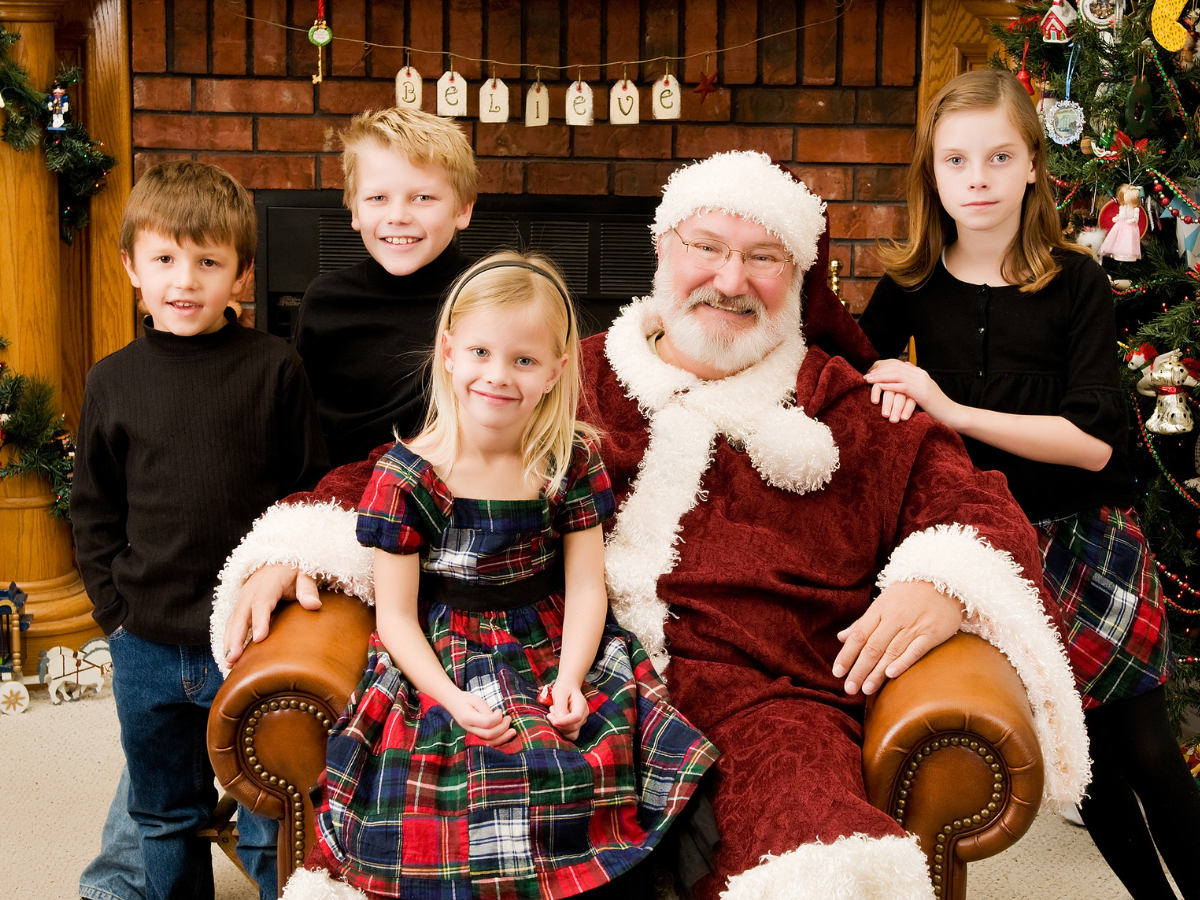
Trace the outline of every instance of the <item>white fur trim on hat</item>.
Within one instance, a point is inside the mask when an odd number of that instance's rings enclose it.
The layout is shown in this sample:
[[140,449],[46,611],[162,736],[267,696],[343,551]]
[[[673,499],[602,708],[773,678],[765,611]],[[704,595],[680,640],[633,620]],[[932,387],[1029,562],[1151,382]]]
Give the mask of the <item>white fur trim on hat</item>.
[[302,868],[294,871],[285,886],[281,900],[367,900],[367,895],[353,886],[336,880],[327,872]]
[[1009,553],[995,549],[970,526],[941,525],[910,535],[893,551],[890,561],[877,579],[880,589],[901,581],[925,580],[962,601],[968,617],[960,630],[978,635],[1001,650],[1014,666],[1026,689],[1046,767],[1044,796],[1051,808],[1060,809],[1078,804],[1090,779],[1090,766],[1082,706],[1064,648],[1051,621],[1045,615],[1037,588],[1023,576],[1020,569]]
[[799,332],[788,338],[759,362],[732,376],[709,382],[663,361],[652,351],[646,338],[660,329],[661,321],[644,298],[624,308],[606,338],[606,354],[620,383],[650,422],[650,441],[633,488],[622,505],[606,545],[606,576],[614,614],[622,626],[636,633],[661,674],[669,661],[665,638],[666,603],[657,597],[657,580],[677,565],[680,519],[702,499],[700,487],[719,433],[744,446],[753,464],[769,485],[800,494],[824,487],[838,467],[839,451],[827,426],[807,416],[801,408],[787,405],[794,399],[796,378],[807,349]]
[[729,879],[720,900],[933,900],[934,895],[928,872],[926,857],[914,837],[885,836],[878,839],[858,834],[851,837],[842,837],[829,844],[816,843],[806,844],[778,856],[765,855],[759,865]]
[[781,239],[802,273],[811,267],[816,258],[818,239],[825,229],[823,214],[825,204],[804,185],[776,166],[766,154],[747,150],[715,154],[707,159],[678,169],[669,178],[651,230],[656,239],[695,213],[708,210],[738,215],[761,225]]
[[226,625],[237,604],[242,586],[252,573],[267,565],[289,565],[314,578],[324,587],[349,593],[369,603],[373,603],[372,550],[359,544],[356,537],[357,511],[330,503],[276,504],[261,516],[226,561],[214,593],[214,606],[210,621],[210,638],[213,654],[223,672],[229,672],[224,663],[224,640]]

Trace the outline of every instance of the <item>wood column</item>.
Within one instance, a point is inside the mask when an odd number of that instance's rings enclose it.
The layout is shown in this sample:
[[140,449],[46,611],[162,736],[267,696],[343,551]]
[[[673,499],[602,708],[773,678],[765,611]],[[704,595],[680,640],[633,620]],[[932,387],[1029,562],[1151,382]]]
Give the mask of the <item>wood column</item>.
[[[11,343],[4,356],[14,372],[48,379],[62,393],[62,308],[60,287],[56,179],[47,171],[41,146],[20,153],[0,141],[0,207],[11,211],[0,217],[0,331]],[[91,605],[74,565],[69,526],[50,518],[47,511],[53,499],[48,482],[38,478],[0,480],[0,583],[16,582],[30,596],[25,610],[35,616],[25,639],[24,656],[32,670],[39,650],[58,644],[76,647],[99,632],[90,618]],[[49,87],[56,72],[54,21],[67,0],[0,0],[0,22],[22,36],[14,48],[13,59],[28,72],[34,87]]]

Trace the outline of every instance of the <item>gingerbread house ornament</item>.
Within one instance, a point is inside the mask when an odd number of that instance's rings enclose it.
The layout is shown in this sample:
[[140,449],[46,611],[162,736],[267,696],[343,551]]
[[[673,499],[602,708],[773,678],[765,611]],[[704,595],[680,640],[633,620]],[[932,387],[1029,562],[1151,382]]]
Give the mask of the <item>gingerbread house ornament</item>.
[[1070,39],[1071,26],[1076,22],[1078,15],[1068,0],[1053,0],[1052,4],[1043,17],[1040,26],[1044,41],[1050,43],[1067,43]]

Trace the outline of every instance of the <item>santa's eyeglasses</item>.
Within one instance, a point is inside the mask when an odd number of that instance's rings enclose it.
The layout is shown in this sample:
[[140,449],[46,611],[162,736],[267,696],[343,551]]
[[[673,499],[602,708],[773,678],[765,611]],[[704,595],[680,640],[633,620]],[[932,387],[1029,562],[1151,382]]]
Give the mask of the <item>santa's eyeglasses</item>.
[[690,260],[699,268],[709,270],[718,270],[726,264],[733,253],[741,255],[745,271],[753,277],[765,278],[778,276],[792,259],[781,250],[769,248],[746,251],[737,250],[718,240],[706,238],[689,241],[684,239],[675,228],[671,228],[684,246]]

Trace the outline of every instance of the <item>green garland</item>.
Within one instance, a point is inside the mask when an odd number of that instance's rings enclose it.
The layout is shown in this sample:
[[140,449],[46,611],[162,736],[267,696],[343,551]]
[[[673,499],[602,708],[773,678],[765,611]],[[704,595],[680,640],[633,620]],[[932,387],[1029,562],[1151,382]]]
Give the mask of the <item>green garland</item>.
[[[8,51],[21,37],[18,33],[8,31],[0,24],[0,99],[6,118],[0,133],[0,138],[19,151],[27,151],[37,142],[40,133],[48,170],[59,176],[60,239],[67,244],[73,243],[75,231],[88,225],[90,197],[102,189],[105,177],[117,161],[101,149],[102,144],[90,138],[86,129],[67,114],[64,131],[52,131],[45,128],[51,123],[51,114],[46,104],[47,94],[36,90],[30,85],[28,73],[9,58]],[[76,84],[80,81],[80,69],[62,66],[56,79],[61,85]]]
[[[11,373],[7,364],[0,360],[0,448],[9,447],[14,451],[8,464],[0,467],[0,480],[23,475],[37,475],[48,479],[56,496],[49,512],[53,518],[68,520],[74,460],[74,446],[64,424],[64,418],[54,401],[55,387],[44,379]],[[8,347],[8,341],[0,335],[0,352]]]

